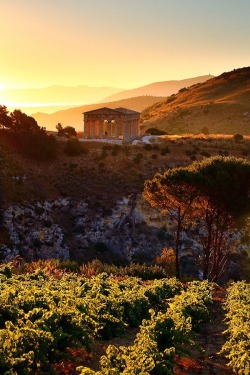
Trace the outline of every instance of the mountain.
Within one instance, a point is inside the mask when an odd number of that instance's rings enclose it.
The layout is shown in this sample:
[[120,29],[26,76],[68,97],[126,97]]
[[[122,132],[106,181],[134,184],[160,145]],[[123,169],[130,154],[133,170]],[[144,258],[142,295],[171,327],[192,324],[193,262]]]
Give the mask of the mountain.
[[237,69],[230,72],[226,72],[205,82],[186,88],[181,89],[176,95],[172,95],[168,98],[148,108],[142,112],[141,119],[142,129],[145,130],[150,127],[156,127],[166,131],[171,134],[188,133],[200,133],[205,126],[210,133],[234,134],[235,133],[250,134],[250,66],[245,68]]
[[66,105],[79,105],[83,103],[89,104],[95,102],[102,100],[105,96],[113,94],[122,90],[121,88],[105,87],[91,87],[83,85],[74,87],[66,86],[53,86],[42,88],[18,89],[5,89],[1,91],[1,98],[3,102],[10,103],[21,103],[23,108],[24,106],[28,107],[30,104],[51,105],[57,105],[61,106]]
[[116,108],[123,107],[140,112],[155,103],[159,102],[162,98],[150,96],[143,96],[139,97],[104,103],[99,103],[88,105],[76,107],[69,109],[58,111],[51,114],[42,113],[38,112],[31,115],[35,118],[39,125],[47,128],[47,130],[55,130],[55,126],[60,123],[64,126],[73,126],[78,131],[83,129],[83,117],[82,113],[86,111],[97,109],[103,107]]
[[181,88],[190,86],[194,84],[203,82],[213,77],[214,76],[208,75],[187,79],[181,80],[175,80],[159,82],[152,83],[141,87],[129,90],[124,90],[121,92],[113,94],[101,101],[104,102],[118,100],[134,97],[146,95],[155,96],[163,96],[165,97],[173,94],[178,92]]

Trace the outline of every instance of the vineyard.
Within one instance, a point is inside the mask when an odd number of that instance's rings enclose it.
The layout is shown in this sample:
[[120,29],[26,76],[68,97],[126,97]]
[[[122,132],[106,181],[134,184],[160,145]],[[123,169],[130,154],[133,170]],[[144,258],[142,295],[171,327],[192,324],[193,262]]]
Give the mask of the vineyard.
[[[213,294],[217,287],[214,283],[194,281],[183,284],[174,278],[169,279],[147,280],[133,276],[117,276],[105,273],[89,276],[61,270],[52,270],[47,266],[20,270],[12,264],[0,266],[0,374],[13,375],[36,374],[123,375],[134,375],[188,374],[179,370],[178,363],[183,358],[192,360],[192,347],[197,346],[196,338],[205,323],[209,322],[214,301]],[[225,333],[225,342],[221,349],[221,355],[225,355],[228,360],[229,371],[242,375],[249,374],[250,347],[250,289],[248,284],[241,282],[230,285],[225,305],[228,328]],[[135,332],[135,338],[127,345],[112,345],[114,337],[123,337],[129,331]],[[93,364],[96,345],[105,345],[106,351],[101,357],[97,369]]]

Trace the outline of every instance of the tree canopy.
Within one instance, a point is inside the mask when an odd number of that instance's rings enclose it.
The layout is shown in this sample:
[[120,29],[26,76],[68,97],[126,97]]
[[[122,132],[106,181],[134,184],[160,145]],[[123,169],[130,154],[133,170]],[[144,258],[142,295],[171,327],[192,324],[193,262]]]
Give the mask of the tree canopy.
[[[210,271],[211,271],[216,279],[220,273],[220,269],[225,263],[226,259],[227,241],[227,231],[232,227],[232,223],[236,224],[236,220],[242,217],[250,211],[250,164],[247,160],[228,157],[216,156],[199,162],[195,162],[189,166],[171,169],[162,174],[156,174],[154,178],[145,182],[144,192],[144,196],[152,206],[159,208],[163,212],[171,216],[176,222],[176,242],[175,246],[176,256],[176,273],[179,277],[179,268],[178,264],[179,250],[179,239],[180,233],[184,228],[185,223],[200,222],[203,226],[206,240],[203,244],[204,251],[203,264],[203,274],[206,279]],[[209,263],[211,269],[209,272]]]
[[54,158],[57,152],[57,143],[55,137],[48,135],[44,128],[40,127],[34,118],[22,112],[20,109],[16,109],[10,114],[5,106],[0,106],[0,126],[1,136],[4,136],[12,145],[16,151],[18,151],[26,156],[41,160],[46,160]]

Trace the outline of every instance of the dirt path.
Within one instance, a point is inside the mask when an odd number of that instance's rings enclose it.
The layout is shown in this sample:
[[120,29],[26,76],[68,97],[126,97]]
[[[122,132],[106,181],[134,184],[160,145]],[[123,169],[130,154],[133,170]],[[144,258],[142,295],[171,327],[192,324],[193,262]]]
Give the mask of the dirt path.
[[228,360],[218,353],[225,341],[225,336],[221,333],[226,329],[226,325],[224,321],[225,315],[223,308],[223,303],[225,299],[226,292],[225,289],[219,289],[214,291],[213,300],[213,304],[210,315],[211,317],[211,321],[203,325],[200,333],[197,334],[195,338],[196,345],[190,349],[190,354],[189,358],[180,358],[178,361],[178,366],[176,366],[175,371],[176,375],[193,375],[197,374],[206,375],[232,375],[233,373],[226,365]]

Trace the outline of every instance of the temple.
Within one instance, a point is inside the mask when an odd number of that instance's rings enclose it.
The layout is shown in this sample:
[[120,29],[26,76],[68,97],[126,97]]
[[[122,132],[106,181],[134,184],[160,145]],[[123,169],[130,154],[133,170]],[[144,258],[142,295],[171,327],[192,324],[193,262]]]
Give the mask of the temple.
[[105,107],[102,108],[85,112],[83,113],[84,117],[84,138],[91,139],[101,139],[122,140],[125,142],[129,142],[138,137],[140,132],[139,125],[140,113],[129,109],[124,108],[120,108],[112,109]]

